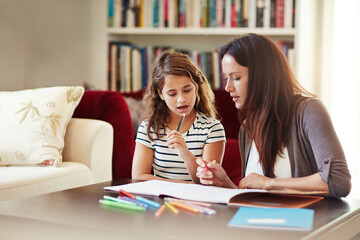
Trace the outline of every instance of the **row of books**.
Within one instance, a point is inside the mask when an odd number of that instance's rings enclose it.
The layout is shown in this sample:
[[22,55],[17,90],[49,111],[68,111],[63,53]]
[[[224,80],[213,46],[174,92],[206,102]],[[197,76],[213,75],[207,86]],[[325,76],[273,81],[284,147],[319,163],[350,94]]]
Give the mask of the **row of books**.
[[[178,51],[187,54],[191,59],[202,71],[207,78],[210,84],[213,89],[224,89],[225,85],[224,79],[222,75],[221,64],[219,54],[219,49],[214,49],[211,51],[194,51],[176,49],[169,47],[148,46],[140,47],[127,42],[114,41],[109,42],[108,57],[108,89],[113,91],[126,92],[138,91],[141,90],[147,86],[149,80],[151,79],[152,65],[156,57],[166,50],[169,51]],[[290,64],[293,68],[295,56],[294,55],[293,42],[283,41],[282,40],[278,43],[288,58]]]
[[108,0],[108,27],[120,28],[127,27],[154,28],[174,28],[181,27],[191,28],[222,27],[230,28],[237,27],[290,28],[295,27],[295,0]]

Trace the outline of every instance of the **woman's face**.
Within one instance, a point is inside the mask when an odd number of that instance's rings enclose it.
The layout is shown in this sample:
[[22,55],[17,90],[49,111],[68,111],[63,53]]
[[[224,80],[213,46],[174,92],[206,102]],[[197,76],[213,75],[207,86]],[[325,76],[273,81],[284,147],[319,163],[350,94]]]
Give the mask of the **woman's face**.
[[230,54],[225,54],[222,60],[222,67],[223,73],[226,83],[225,89],[231,96],[236,108],[240,110],[243,106],[247,96],[248,78],[248,67],[245,67],[237,63],[233,56],[229,55]]
[[161,91],[158,92],[162,100],[164,100],[167,106],[171,110],[170,114],[182,115],[184,112],[187,116],[194,108],[196,100],[196,86],[192,82],[189,77],[183,76],[171,75],[165,76],[165,83]]

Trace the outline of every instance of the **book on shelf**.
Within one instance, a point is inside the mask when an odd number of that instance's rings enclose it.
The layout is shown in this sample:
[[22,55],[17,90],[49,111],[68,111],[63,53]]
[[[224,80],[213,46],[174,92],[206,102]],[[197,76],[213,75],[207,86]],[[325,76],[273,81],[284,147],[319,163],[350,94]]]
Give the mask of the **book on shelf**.
[[149,79],[151,77],[152,65],[156,57],[166,50],[173,51],[178,51],[188,55],[197,66],[201,69],[208,80],[212,88],[219,89],[224,88],[223,82],[221,79],[220,65],[219,54],[217,49],[210,51],[191,51],[183,49],[176,49],[169,47],[148,46],[140,47],[130,43],[120,41],[118,42],[114,41],[109,43],[109,60],[108,89],[110,90],[124,92],[138,91],[146,87]]
[[158,196],[167,196],[182,199],[203,202],[216,203],[239,206],[265,207],[288,208],[301,208],[324,199],[320,196],[313,196],[307,194],[318,194],[321,192],[308,192],[274,191],[270,191],[258,189],[233,189],[202,185],[198,184],[180,183],[170,182],[158,180],[150,180],[141,182],[133,183],[123,185],[104,187],[105,191],[117,192],[121,189],[131,193]]
[[114,0],[108,0],[108,27],[141,27],[164,28],[196,28],[200,27],[204,28],[241,27],[258,28],[281,27],[290,28],[294,27],[295,0],[195,0]]
[[[152,71],[151,67],[155,58],[165,50],[182,52],[190,57],[194,64],[199,67],[207,79],[212,89],[224,89],[226,84],[222,75],[219,49],[215,49],[207,51],[201,51],[181,49],[175,49],[170,47],[148,46],[139,47],[139,46],[126,42],[118,41],[120,42],[113,41],[109,43],[108,57],[109,55],[108,78],[108,89],[110,90],[124,92],[138,91],[146,87]],[[279,40],[278,44],[288,59],[294,70],[295,64],[294,44],[290,41]]]
[[108,12],[107,23],[108,27],[114,27],[114,22],[113,24],[114,18],[114,0],[108,0],[108,6],[107,4],[108,10],[107,8]]
[[284,16],[285,4],[285,0],[276,0],[275,7],[275,27],[279,28],[283,28],[284,26]]
[[240,207],[232,218],[227,225],[230,227],[236,227],[259,228],[271,229],[284,230],[290,230],[307,231],[312,229],[314,216],[314,210],[310,209],[294,208],[260,208],[244,207]]

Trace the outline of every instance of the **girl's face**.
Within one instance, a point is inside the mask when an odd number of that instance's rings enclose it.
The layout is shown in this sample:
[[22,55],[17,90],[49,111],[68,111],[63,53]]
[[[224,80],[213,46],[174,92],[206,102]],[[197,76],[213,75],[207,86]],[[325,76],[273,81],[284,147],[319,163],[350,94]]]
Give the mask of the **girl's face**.
[[188,115],[194,108],[196,100],[196,86],[192,82],[189,77],[183,76],[171,75],[165,76],[165,83],[161,91],[159,89],[158,92],[162,100],[164,100],[167,106],[171,110],[170,114],[181,115],[184,113]]
[[222,60],[222,66],[224,77],[226,81],[225,91],[229,92],[230,96],[231,96],[236,108],[240,110],[243,106],[247,96],[248,78],[248,67],[245,67],[237,63],[233,56],[229,55],[230,54],[225,54]]

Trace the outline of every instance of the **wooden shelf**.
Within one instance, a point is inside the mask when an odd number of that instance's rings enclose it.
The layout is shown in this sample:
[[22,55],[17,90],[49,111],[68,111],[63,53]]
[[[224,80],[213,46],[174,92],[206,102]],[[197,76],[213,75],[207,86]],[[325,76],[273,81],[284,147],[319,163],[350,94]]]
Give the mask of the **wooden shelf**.
[[242,34],[250,33],[254,33],[269,36],[285,36],[292,37],[296,35],[296,29],[292,28],[238,28],[107,28],[107,33],[111,35],[173,35],[178,35],[185,36],[183,35],[194,36],[236,36]]

